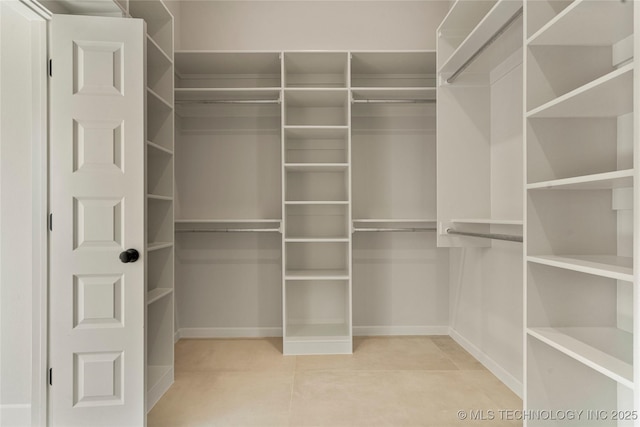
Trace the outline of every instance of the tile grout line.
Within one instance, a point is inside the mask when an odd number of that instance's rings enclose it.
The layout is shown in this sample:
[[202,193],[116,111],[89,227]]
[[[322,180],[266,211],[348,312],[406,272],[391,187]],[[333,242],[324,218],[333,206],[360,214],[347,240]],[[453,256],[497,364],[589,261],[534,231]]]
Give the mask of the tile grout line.
[[292,380],[291,384],[290,399],[288,415],[288,424],[290,427],[292,423],[293,413],[293,398],[295,385],[297,368],[298,356],[293,356],[295,357],[294,361],[293,372]]

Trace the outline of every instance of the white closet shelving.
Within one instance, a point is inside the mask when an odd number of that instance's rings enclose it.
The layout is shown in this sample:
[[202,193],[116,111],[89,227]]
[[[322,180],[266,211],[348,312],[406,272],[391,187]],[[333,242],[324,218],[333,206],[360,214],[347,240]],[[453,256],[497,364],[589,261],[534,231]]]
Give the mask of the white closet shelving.
[[[442,254],[435,246],[436,190],[436,98],[436,51],[356,51],[351,53],[351,69],[353,196],[353,214],[351,224],[353,236],[353,300],[354,332],[359,335],[378,335],[443,333],[433,326],[443,324],[443,312],[426,301],[435,301],[442,290]],[[426,302],[419,307],[414,301]]]
[[348,354],[352,353],[351,310],[351,238],[348,221],[351,215],[350,126],[350,113],[348,83],[349,65],[347,52],[285,52],[283,58],[283,88],[282,125],[284,138],[282,143],[283,161],[282,171],[284,224],[283,257],[283,354]]
[[176,153],[176,267],[178,326],[181,337],[274,336],[280,327],[282,309],[280,292],[282,280],[281,260],[282,222],[281,163],[281,52],[266,52],[177,51],[175,55],[176,61],[177,146]]
[[173,382],[174,376],[174,204],[173,190],[174,180],[174,92],[173,35],[173,17],[163,2],[159,0],[149,1],[133,0],[121,3],[132,17],[145,19],[147,31],[146,56],[146,178],[147,198],[146,213],[147,223],[146,274],[147,302],[146,313],[146,359],[147,411],[151,409]]
[[438,29],[438,214],[438,246],[491,246],[491,239],[446,234],[448,229],[461,232],[521,235],[522,217],[522,88],[522,2],[510,0],[486,1],[459,1],[454,4]]
[[[525,409],[561,409],[615,411],[637,411],[638,353],[634,348],[637,320],[636,259],[638,255],[634,235],[639,224],[634,202],[639,193],[634,182],[637,178],[638,115],[634,108],[640,98],[634,57],[638,52],[639,11],[635,2],[576,0],[572,2],[526,2],[526,160],[526,306]],[[610,419],[597,425],[634,425],[634,421],[616,423]],[[528,426],[547,425],[540,421],[529,421]]]

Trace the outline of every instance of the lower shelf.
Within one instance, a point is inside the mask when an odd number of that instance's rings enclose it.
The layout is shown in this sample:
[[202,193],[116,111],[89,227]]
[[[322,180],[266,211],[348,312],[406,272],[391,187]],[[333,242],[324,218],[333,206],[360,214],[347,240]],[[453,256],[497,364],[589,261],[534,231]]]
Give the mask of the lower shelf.
[[351,354],[353,350],[352,347],[352,339],[348,325],[344,323],[338,324],[297,324],[287,325],[286,330],[286,335],[283,341],[283,351],[285,355],[339,354]]
[[170,288],[157,288],[147,292],[147,303],[148,305],[153,303],[172,293],[174,289]]
[[632,258],[609,255],[546,255],[544,256],[531,256],[527,257],[527,261],[536,263],[570,270],[614,279],[632,282],[633,278]]
[[318,269],[310,269],[308,270],[287,270],[285,273],[285,279],[288,280],[349,280],[349,274],[348,270],[340,270]]
[[173,366],[148,365],[147,368],[147,413],[151,410],[162,396],[174,382],[174,371]]
[[633,343],[633,338],[632,334],[613,327],[569,327],[559,328],[542,327],[538,328],[529,328],[526,333],[574,359],[627,387],[633,389],[633,367],[632,363]]

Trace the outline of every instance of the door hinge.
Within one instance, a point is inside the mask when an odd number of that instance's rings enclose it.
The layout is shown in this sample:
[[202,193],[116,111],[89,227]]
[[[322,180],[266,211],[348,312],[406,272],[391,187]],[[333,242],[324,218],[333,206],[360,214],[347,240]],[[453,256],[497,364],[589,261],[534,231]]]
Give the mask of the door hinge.
[[48,227],[51,232],[53,229],[53,216],[51,212],[48,217]]
[[50,368],[48,372],[48,382],[51,387],[52,385],[52,368]]
[[48,64],[48,73],[51,78],[52,76],[52,59],[49,59]]

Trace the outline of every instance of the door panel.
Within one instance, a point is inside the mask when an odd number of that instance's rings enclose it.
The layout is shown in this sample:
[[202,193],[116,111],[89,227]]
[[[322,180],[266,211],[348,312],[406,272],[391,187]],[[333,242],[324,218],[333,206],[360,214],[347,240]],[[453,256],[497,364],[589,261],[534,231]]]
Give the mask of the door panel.
[[142,20],[56,15],[51,22],[51,57],[53,61],[53,75],[50,81],[50,146],[50,203],[53,221],[50,243],[51,274],[50,279],[50,365],[53,370],[53,383],[50,389],[50,420],[54,426],[141,426],[145,424],[144,380],[144,258],[132,263],[122,263],[118,255],[130,247],[145,255],[144,210],[144,25]]

